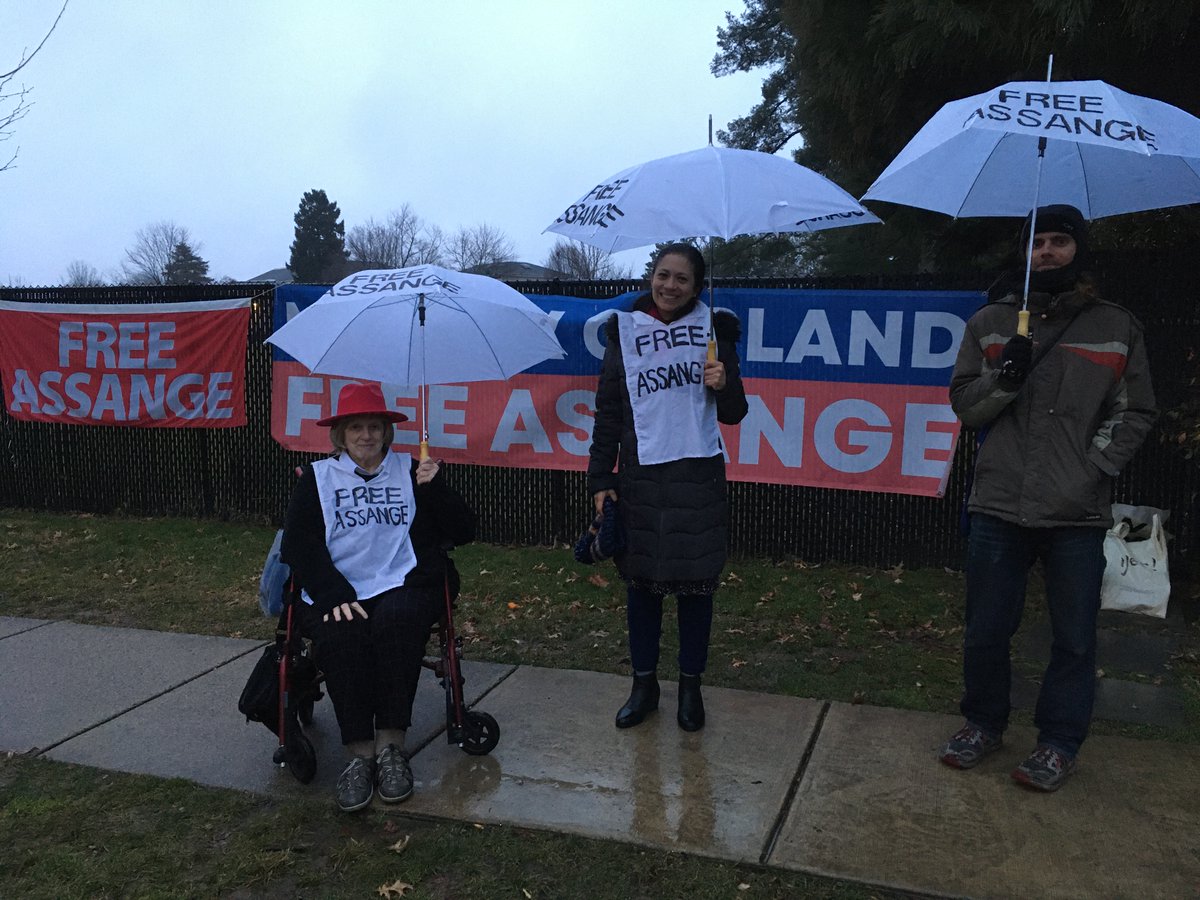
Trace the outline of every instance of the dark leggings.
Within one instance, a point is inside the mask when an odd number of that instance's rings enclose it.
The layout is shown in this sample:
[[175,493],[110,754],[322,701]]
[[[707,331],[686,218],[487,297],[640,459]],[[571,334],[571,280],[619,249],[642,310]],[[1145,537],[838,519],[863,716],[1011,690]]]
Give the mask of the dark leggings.
[[334,705],[343,743],[374,740],[376,729],[407,729],[411,723],[411,713],[425,649],[431,629],[444,611],[444,598],[439,590],[399,587],[360,603],[369,616],[365,620],[356,615],[349,621],[324,621],[309,607],[307,619],[316,644],[317,663],[325,676],[327,690]]
[[[663,596],[630,585],[628,589],[627,614],[631,663],[635,672],[655,671],[658,665],[663,611]],[[691,675],[701,675],[706,667],[713,612],[713,594],[688,594],[677,596],[677,611],[679,634],[679,652],[678,663],[680,672]]]

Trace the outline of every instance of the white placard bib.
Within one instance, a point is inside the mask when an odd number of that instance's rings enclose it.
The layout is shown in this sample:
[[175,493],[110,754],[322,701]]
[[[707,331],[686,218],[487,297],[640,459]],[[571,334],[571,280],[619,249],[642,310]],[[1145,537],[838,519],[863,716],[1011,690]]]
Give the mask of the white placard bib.
[[699,302],[686,316],[667,324],[644,312],[618,312],[618,328],[638,447],[638,459],[643,464],[657,464],[685,458],[707,458],[721,453],[715,395],[703,385],[703,371],[707,353],[709,310]]
[[350,583],[361,601],[403,584],[405,577],[416,565],[416,556],[408,536],[416,506],[409,453],[388,452],[375,478],[367,482],[355,472],[355,464],[348,453],[315,462],[313,467],[326,527],[326,542],[334,564]]

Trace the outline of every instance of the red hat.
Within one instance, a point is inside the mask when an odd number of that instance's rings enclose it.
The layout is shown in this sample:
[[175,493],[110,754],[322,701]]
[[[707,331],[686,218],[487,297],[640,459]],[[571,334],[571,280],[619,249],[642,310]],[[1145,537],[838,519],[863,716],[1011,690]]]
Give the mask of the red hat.
[[401,413],[387,409],[381,388],[376,384],[348,383],[342,387],[338,395],[337,412],[317,421],[317,426],[332,426],[339,420],[355,416],[374,416],[383,418],[393,423],[407,421],[408,417]]

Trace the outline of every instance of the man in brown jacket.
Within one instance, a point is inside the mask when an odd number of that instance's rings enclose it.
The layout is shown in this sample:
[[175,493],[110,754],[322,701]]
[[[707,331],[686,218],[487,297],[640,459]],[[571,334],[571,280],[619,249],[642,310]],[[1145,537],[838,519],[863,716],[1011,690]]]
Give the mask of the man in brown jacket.
[[[1096,626],[1104,564],[1103,539],[1111,520],[1111,485],[1146,437],[1157,415],[1140,323],[1124,308],[1099,298],[1093,280],[1082,270],[1087,258],[1087,226],[1078,210],[1066,205],[1038,208],[1031,254],[1029,338],[1016,334],[1020,296],[1013,293],[980,309],[967,324],[950,386],[951,403],[960,420],[982,434],[970,499],[964,646],[964,693],[960,708],[967,722],[944,746],[939,759],[949,766],[966,770],[1000,747],[1010,713],[1010,640],[1021,622],[1028,571],[1038,557],[1042,562],[1054,641],[1034,715],[1039,732],[1036,750],[1011,773],[1017,782],[1042,791],[1056,791],[1075,768],[1076,755],[1088,732],[1094,697]],[[1025,248],[1030,224],[1027,219],[1021,245]]]

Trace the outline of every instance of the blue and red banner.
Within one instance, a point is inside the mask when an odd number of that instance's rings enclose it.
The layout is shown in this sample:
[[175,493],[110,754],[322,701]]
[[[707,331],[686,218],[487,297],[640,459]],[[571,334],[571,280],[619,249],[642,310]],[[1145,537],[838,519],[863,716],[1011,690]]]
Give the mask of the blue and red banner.
[[155,304],[112,304],[97,305],[0,302],[0,368],[7,412],[17,420],[89,425],[222,428],[246,425],[245,367],[250,298]]
[[[738,426],[722,426],[729,479],[938,496],[942,495],[960,428],[948,402],[947,387],[966,320],[985,299],[981,292],[833,291],[728,288],[718,290],[718,306],[735,312],[743,328],[738,350],[750,411]],[[557,320],[556,333],[568,356],[544,363],[506,381],[428,387],[430,453],[445,460],[484,465],[582,470],[587,466],[595,392],[606,338],[602,326],[613,310],[630,306],[632,294],[603,301],[553,295],[527,295]],[[274,349],[272,392],[272,436],[286,448],[317,452],[329,450],[327,429],[316,426],[347,379],[312,374],[281,351]],[[420,439],[418,386],[382,385],[388,404],[411,420],[396,426],[397,448],[414,450]],[[314,286],[280,286],[275,293],[275,328],[325,292]]]

